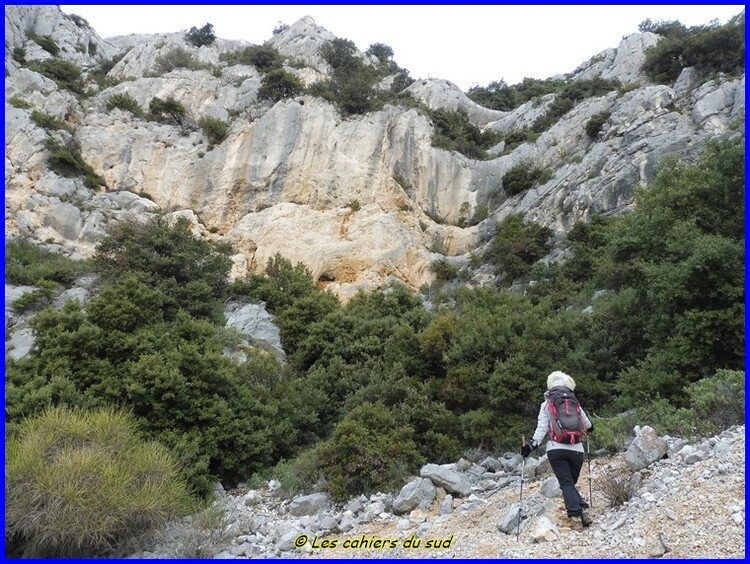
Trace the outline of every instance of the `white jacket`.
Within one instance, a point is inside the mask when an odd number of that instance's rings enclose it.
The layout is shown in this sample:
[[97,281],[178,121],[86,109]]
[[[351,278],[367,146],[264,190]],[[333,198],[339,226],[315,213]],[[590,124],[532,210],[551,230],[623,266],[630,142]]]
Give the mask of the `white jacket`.
[[[535,445],[540,445],[546,436],[549,436],[550,426],[550,418],[548,410],[548,404],[549,390],[544,395],[544,400],[541,405],[538,417],[538,424],[534,434],[532,440]],[[551,439],[547,443],[546,450],[559,449],[563,449],[584,453],[583,443],[579,443],[574,445],[559,443]],[[586,429],[590,429],[593,425],[582,408],[581,410],[581,416]]]

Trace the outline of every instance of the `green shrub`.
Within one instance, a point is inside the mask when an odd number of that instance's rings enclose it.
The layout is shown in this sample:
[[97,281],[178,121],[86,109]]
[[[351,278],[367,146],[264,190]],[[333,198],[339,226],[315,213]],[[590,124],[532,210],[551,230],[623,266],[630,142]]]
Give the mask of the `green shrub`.
[[82,70],[70,61],[61,59],[49,59],[47,60],[35,62],[30,65],[31,70],[38,72],[43,75],[52,80],[62,88],[77,94],[85,94],[85,87],[82,78]]
[[13,59],[17,62],[22,65],[26,63],[26,50],[22,47],[15,47],[13,50]]
[[62,255],[44,250],[27,239],[22,238],[6,239],[5,248],[5,275],[7,283],[19,285],[35,285],[41,280],[53,281],[68,287],[72,285],[76,279],[88,271],[88,263],[81,261],[75,261]]
[[27,36],[35,42],[46,51],[55,57],[59,53],[60,49],[58,45],[52,37],[48,35],[40,36],[32,32],[28,32]]
[[632,498],[637,492],[637,483],[632,479],[633,475],[624,469],[620,469],[616,474],[610,471],[604,473],[596,479],[595,483],[597,491],[601,492],[607,503],[609,508],[616,508],[621,506]]
[[90,165],[84,161],[80,151],[80,147],[75,141],[71,141],[66,144],[62,144],[50,139],[47,142],[47,147],[50,152],[47,163],[51,170],[65,177],[83,177],[83,181],[85,186],[92,189],[102,185],[106,185],[104,179],[96,173]]
[[502,179],[504,189],[508,196],[513,196],[521,193],[537,185],[543,184],[551,179],[551,172],[547,169],[537,167],[528,162],[523,162],[513,167],[505,173]]
[[264,74],[274,70],[282,68],[283,58],[276,49],[270,46],[262,45],[253,45],[240,50],[220,54],[219,59],[224,62],[230,65],[251,65],[257,68],[260,72]]
[[596,140],[603,125],[608,120],[611,115],[611,112],[601,112],[591,117],[586,124],[585,129],[587,136],[591,139]]
[[527,128],[520,129],[511,131],[505,138],[505,143],[504,152],[510,152],[519,146],[524,143],[532,143],[536,141],[541,134],[533,132]]
[[191,501],[175,460],[165,448],[156,443],[143,442],[139,437],[134,419],[126,413],[106,408],[93,412],[72,412],[65,408],[51,408],[38,418],[26,420],[21,426],[18,438],[10,441],[6,453],[6,539],[13,539],[13,551],[25,557],[40,558],[104,557],[143,547],[142,540],[172,517],[186,513]]
[[444,257],[431,262],[430,265],[430,271],[433,272],[438,280],[449,281],[455,279],[458,274],[458,269],[449,263]]
[[646,19],[641,25],[641,29],[665,36],[658,44],[647,50],[642,69],[653,81],[664,84],[671,84],[677,79],[681,71],[687,67],[694,67],[705,76],[716,73],[740,74],[744,72],[744,33],[745,25],[743,12],[721,27],[717,23],[687,28],[678,22],[661,22],[653,23]]
[[697,419],[706,423],[706,427],[700,430],[707,434],[719,432],[732,425],[740,424],[744,421],[745,407],[744,399],[745,395],[745,372],[728,370],[718,370],[714,375],[695,382],[688,387],[688,395],[690,399],[690,404],[696,414]]
[[116,108],[129,112],[137,117],[141,117],[145,114],[143,110],[135,99],[129,93],[117,93],[119,94],[114,94],[109,97],[106,103],[106,107],[109,112]]
[[35,110],[33,110],[30,117],[33,122],[40,127],[47,130],[54,131],[66,128],[65,124],[52,115]]
[[550,240],[553,233],[551,229],[534,223],[525,224],[521,214],[511,214],[498,223],[496,235],[484,255],[484,259],[497,265],[500,271],[508,275],[512,280],[529,273],[532,265],[548,253],[551,247]]
[[258,98],[262,100],[270,100],[274,102],[297,95],[303,90],[303,85],[300,79],[291,73],[283,69],[278,69],[272,70],[263,75],[258,93]]
[[52,281],[40,279],[35,283],[36,289],[23,295],[12,303],[12,307],[18,312],[25,312],[31,310],[36,310],[41,309],[50,305],[54,295],[54,291],[59,285]]
[[149,111],[152,118],[158,121],[171,121],[176,124],[182,126],[187,112],[183,104],[171,97],[164,100],[154,96],[149,104]]
[[369,494],[378,491],[387,491],[401,486],[407,476],[412,475],[424,461],[413,439],[413,428],[394,424],[393,414],[381,403],[365,403],[348,412],[335,427],[332,438],[325,446],[322,461],[328,488],[334,500],[341,501],[362,493]]
[[219,119],[208,116],[204,116],[200,120],[198,124],[201,128],[208,139],[210,145],[218,145],[226,139],[229,127],[227,123]]
[[199,70],[207,67],[198,62],[191,53],[181,48],[177,47],[158,57],[155,61],[157,71],[161,73],[167,73],[179,68],[184,68],[194,70]]
[[208,23],[199,29],[195,27],[191,27],[189,31],[185,35],[186,40],[194,46],[199,47],[206,45],[210,45],[215,42],[216,36],[213,30],[213,24]]
[[463,111],[454,112],[440,109],[436,110],[428,110],[428,114],[432,121],[435,128],[432,139],[432,146],[459,152],[468,158],[481,160],[491,158],[485,151],[501,141],[501,135],[491,130],[483,131],[471,123],[467,113]]
[[9,104],[13,107],[21,109],[28,109],[32,108],[32,105],[20,98],[16,96],[8,100]]
[[537,118],[531,127],[532,132],[540,133],[548,129],[581,101],[587,98],[604,95],[621,87],[619,80],[605,80],[598,77],[590,80],[577,80],[567,83],[556,96],[545,114]]

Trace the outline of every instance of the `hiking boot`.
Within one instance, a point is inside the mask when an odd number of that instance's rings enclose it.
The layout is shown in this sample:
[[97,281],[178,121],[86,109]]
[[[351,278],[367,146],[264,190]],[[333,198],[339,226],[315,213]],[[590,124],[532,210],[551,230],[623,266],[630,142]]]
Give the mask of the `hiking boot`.
[[562,519],[562,527],[570,529],[579,532],[583,530],[584,526],[583,526],[581,518],[577,516],[568,516]]
[[580,516],[580,520],[583,527],[587,527],[591,525],[593,521],[589,515],[585,512],[582,512]]

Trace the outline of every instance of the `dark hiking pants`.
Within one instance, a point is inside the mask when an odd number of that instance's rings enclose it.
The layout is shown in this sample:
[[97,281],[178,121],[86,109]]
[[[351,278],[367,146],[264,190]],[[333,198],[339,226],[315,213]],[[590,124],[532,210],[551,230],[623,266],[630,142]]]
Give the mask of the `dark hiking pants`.
[[561,488],[568,517],[576,517],[581,515],[583,509],[588,506],[581,497],[576,487],[584,459],[584,453],[562,449],[552,449],[547,452],[548,459]]

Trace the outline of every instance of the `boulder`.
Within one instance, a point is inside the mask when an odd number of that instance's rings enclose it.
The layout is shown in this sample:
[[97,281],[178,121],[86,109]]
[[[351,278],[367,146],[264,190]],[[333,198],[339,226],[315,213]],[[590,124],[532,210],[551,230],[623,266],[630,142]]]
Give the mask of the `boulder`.
[[662,438],[658,437],[655,431],[650,426],[644,426],[643,428],[635,427],[636,436],[629,446],[624,456],[626,462],[629,468],[634,471],[644,468],[666,456],[668,451],[667,443]]
[[414,478],[402,488],[393,503],[393,512],[397,514],[405,514],[418,507],[424,502],[431,503],[435,498],[436,494],[436,490],[435,486],[431,480],[427,478]]
[[289,513],[296,516],[313,515],[329,509],[330,505],[330,495],[324,492],[320,492],[294,498],[289,506]]
[[468,496],[471,492],[471,485],[468,479],[465,475],[445,466],[434,464],[427,464],[420,469],[420,476],[424,478],[428,478],[436,485],[442,487],[448,492],[462,496]]
[[517,530],[519,522],[519,518],[521,518],[521,511],[519,511],[519,503],[514,503],[498,518],[497,527],[501,532],[508,534],[515,534]]
[[555,541],[558,537],[558,528],[548,517],[543,515],[537,521],[531,533],[531,538],[533,543],[548,542]]

